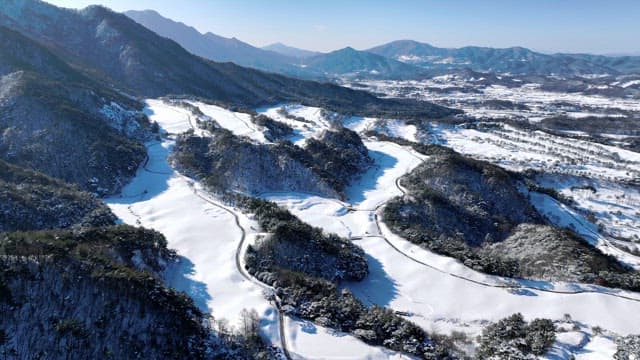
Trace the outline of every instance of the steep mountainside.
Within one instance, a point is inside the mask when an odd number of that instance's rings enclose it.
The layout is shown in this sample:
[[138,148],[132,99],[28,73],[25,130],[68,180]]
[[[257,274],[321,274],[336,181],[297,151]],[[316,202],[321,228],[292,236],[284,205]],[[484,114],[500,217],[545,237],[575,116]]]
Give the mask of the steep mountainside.
[[386,58],[348,48],[325,54],[317,53],[288,47],[282,44],[274,44],[262,49],[254,47],[235,38],[229,39],[211,33],[201,34],[196,29],[164,17],[152,10],[144,11],[127,11],[125,14],[144,26],[160,35],[173,40],[192,53],[214,61],[223,62],[229,61],[239,65],[296,77],[312,79],[347,75],[364,77],[405,78],[412,78],[418,75],[420,69]]
[[69,182],[79,184],[83,189],[102,194],[114,192],[134,174],[138,164],[144,159],[144,149],[140,142],[148,135],[149,121],[135,110],[142,106],[137,102],[106,88],[75,70],[45,48],[20,34],[0,26],[0,51],[8,56],[0,57],[0,158],[14,164],[33,169]]
[[363,116],[374,111],[387,111],[401,116],[444,116],[454,111],[427,103],[411,101],[381,100],[367,93],[348,89],[334,85],[297,80],[240,67],[231,63],[215,63],[190,54],[175,42],[157,35],[124,15],[118,14],[99,6],[92,6],[80,11],[61,9],[37,0],[8,0],[0,3],[0,25],[9,26],[49,46],[66,59],[82,67],[92,74],[136,95],[146,97],[157,97],[169,94],[187,94],[240,105],[255,106],[286,101],[294,101],[309,105],[339,108],[344,112],[359,111]]
[[267,71],[291,75],[311,77],[312,74],[305,75],[305,71],[297,65],[298,59],[280,54],[280,53],[258,48],[234,38],[225,38],[212,33],[202,34],[194,28],[184,24],[164,17],[152,10],[128,11],[123,13],[147,28],[162,36],[173,40],[190,52],[204,58],[219,62],[232,62],[239,65]]
[[60,181],[35,172],[17,167],[0,160],[0,232],[5,232],[21,230],[36,230],[68,227],[74,225],[94,226],[111,225],[115,222],[115,217],[107,207],[95,197],[72,186],[65,184]]
[[[104,100],[89,88],[49,80],[33,73],[18,72],[0,77],[0,157],[8,162],[27,167],[81,186],[87,190],[101,194],[113,193],[126,182],[128,178],[134,175],[138,165],[144,159],[145,153],[144,148],[138,141],[130,140],[119,131],[108,125],[109,118],[98,113],[99,105]],[[137,129],[143,127],[135,118],[131,123]]]
[[502,49],[470,46],[461,48],[440,48],[410,40],[400,40],[372,48],[367,51],[389,58],[424,67],[433,70],[467,67],[476,71],[530,75],[554,75],[568,76],[584,74],[610,74],[636,72],[640,67],[640,57],[613,57],[573,54],[555,54],[551,55],[538,53],[522,47],[514,47]]

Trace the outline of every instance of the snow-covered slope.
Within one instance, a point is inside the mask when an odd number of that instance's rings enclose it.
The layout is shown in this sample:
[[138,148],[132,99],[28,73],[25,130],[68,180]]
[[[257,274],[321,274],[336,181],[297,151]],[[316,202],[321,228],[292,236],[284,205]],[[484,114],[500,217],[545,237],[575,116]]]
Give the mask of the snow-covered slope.
[[294,129],[294,135],[288,139],[298,146],[303,146],[306,139],[317,136],[325,129],[331,127],[322,114],[322,109],[317,107],[313,107],[297,105],[283,104],[275,106],[259,108],[258,112],[267,116],[275,120],[286,124],[290,126]]
[[218,123],[222,127],[230,131],[235,135],[248,137],[255,141],[262,143],[266,142],[264,133],[251,122],[251,115],[246,113],[234,112],[216,105],[211,105],[200,102],[189,102],[193,105],[198,107],[205,115],[210,117]]

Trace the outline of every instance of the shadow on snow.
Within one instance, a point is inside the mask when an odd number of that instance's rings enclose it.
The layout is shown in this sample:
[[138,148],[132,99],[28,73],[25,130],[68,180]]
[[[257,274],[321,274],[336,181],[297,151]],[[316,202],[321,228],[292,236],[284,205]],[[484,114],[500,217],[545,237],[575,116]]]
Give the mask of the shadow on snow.
[[358,181],[351,184],[347,190],[347,200],[355,205],[360,203],[366,200],[366,192],[370,191],[375,189],[379,178],[382,176],[387,169],[392,168],[397,164],[398,160],[395,158],[385,153],[378,151],[370,150],[369,155],[374,159],[375,165],[362,175]]
[[195,266],[189,259],[183,256],[179,256],[176,262],[170,264],[165,271],[164,276],[167,285],[179,291],[182,291],[186,293],[193,299],[194,303],[199,309],[205,313],[209,313],[210,311],[207,303],[212,299],[208,292],[207,285],[202,282],[194,280],[192,277],[195,273]]
[[397,285],[394,280],[389,277],[383,267],[382,263],[375,258],[367,254],[367,259],[369,270],[369,274],[365,279],[360,282],[345,282],[343,285],[352,290],[354,294],[364,303],[369,306],[371,305],[388,306],[391,302],[398,294]]

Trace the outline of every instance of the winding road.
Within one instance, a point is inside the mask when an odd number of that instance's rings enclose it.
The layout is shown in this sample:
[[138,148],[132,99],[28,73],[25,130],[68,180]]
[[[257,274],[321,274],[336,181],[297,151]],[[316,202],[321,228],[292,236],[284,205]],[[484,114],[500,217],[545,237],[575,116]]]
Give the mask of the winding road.
[[[392,198],[380,204],[373,210],[374,214],[374,219],[377,228],[380,235],[369,235],[366,237],[377,237],[382,239],[396,251],[406,258],[414,262],[444,274],[485,287],[502,288],[509,290],[525,289],[558,294],[574,294],[595,293],[619,298],[640,303],[640,298],[636,298],[609,292],[611,290],[603,288],[601,291],[585,289],[575,290],[558,290],[548,289],[517,283],[517,279],[504,278],[500,280],[509,281],[516,281],[516,283],[503,284],[499,284],[484,282],[457,274],[443,270],[431,264],[419,260],[404,252],[391,242],[388,238],[384,236],[380,224],[378,213],[385,205],[393,199]],[[408,191],[399,183],[404,174],[394,180],[396,188],[406,197]],[[398,145],[410,153],[413,154],[410,150],[402,146]],[[570,212],[569,214],[577,221],[579,221]],[[368,210],[360,210],[356,209],[356,211],[370,211]]]
[[274,288],[260,281],[247,272],[242,263],[243,250],[247,235],[247,231],[241,224],[240,219],[236,212],[214,201],[197,189],[196,189],[192,180],[187,177],[190,186],[194,194],[201,199],[209,204],[225,211],[233,216],[236,225],[240,230],[242,235],[237,247],[235,258],[236,267],[239,273],[247,280],[255,284],[272,293],[272,298],[274,301],[274,305],[278,314],[278,325],[280,334],[281,346],[284,355],[287,360],[293,360],[288,350],[286,340],[286,332],[284,326],[284,315],[280,308],[280,302]]

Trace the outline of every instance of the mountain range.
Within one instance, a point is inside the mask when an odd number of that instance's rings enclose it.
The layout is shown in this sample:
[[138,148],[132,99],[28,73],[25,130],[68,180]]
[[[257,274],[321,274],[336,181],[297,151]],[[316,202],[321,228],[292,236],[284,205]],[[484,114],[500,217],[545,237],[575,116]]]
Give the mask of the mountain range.
[[623,56],[617,57],[583,54],[544,54],[521,47],[495,48],[470,46],[459,48],[442,48],[411,40],[398,40],[362,51],[349,47],[323,54],[276,43],[262,48],[258,48],[234,38],[228,39],[210,33],[202,34],[192,27],[170,20],[151,10],[139,11],[127,11],[126,15],[152,30],[174,40],[193,53],[215,61],[231,61],[240,65],[307,79],[318,79],[348,76],[363,78],[418,79],[448,71],[467,68],[474,71],[518,75],[569,76],[599,74],[624,74],[640,72],[640,56]]
[[418,67],[368,52],[355,50],[349,47],[325,54],[312,52],[287,46],[282,44],[273,44],[261,49],[234,38],[230,39],[209,33],[203,34],[190,26],[165,18],[155,11],[151,10],[143,11],[126,11],[126,15],[147,28],[178,43],[193,54],[215,61],[230,61],[240,65],[262,70],[305,79],[326,80],[337,76],[356,76],[374,78],[413,78],[418,77],[426,71]]
[[476,71],[498,73],[508,73],[520,75],[555,75],[564,76],[588,74],[615,74],[636,72],[640,71],[640,57],[627,56],[623,57],[610,57],[598,55],[578,54],[543,54],[521,47],[512,47],[502,49],[470,46],[459,48],[441,48],[410,40],[399,40],[382,45],[366,50],[372,53],[429,69],[438,69],[469,68]]

